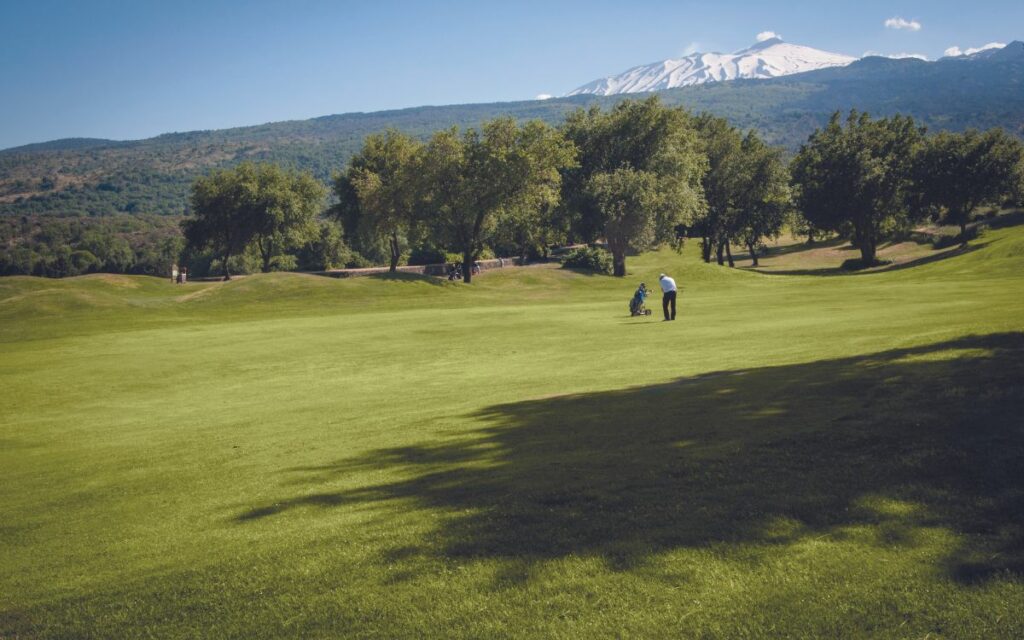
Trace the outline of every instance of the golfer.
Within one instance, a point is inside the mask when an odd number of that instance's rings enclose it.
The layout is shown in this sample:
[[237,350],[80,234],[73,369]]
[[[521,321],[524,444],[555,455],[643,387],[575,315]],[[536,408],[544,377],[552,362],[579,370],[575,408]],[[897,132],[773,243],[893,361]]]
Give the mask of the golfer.
[[675,320],[676,312],[676,307],[677,287],[674,279],[662,273],[659,278],[659,282],[663,292],[663,309],[665,321]]

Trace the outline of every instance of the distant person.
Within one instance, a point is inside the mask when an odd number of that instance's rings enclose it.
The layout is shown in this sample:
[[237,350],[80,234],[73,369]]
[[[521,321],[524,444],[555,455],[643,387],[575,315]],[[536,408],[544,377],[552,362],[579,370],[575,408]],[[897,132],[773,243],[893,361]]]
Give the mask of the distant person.
[[646,288],[646,284],[642,282],[636,291],[630,303],[630,311],[633,316],[645,314],[644,304],[649,292]]
[[675,320],[676,314],[676,307],[677,287],[674,279],[663,273],[659,275],[659,282],[663,292],[663,309],[665,321]]
[[179,277],[180,279],[180,283],[185,284],[187,281],[187,268],[183,267],[182,266]]
[[171,271],[171,279],[172,283],[180,283],[179,274],[179,268],[177,264],[172,264]]

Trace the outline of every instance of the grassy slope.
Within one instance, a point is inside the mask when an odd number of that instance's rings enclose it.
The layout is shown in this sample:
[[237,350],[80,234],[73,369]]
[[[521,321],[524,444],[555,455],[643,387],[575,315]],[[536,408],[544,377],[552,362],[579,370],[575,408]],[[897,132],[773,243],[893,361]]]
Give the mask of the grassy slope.
[[[450,636],[872,636],[1020,637],[1024,632],[1022,429],[1024,228],[988,231],[974,252],[891,272],[831,277],[787,277],[713,267],[667,252],[632,259],[626,282],[541,267],[485,275],[470,287],[415,278],[338,280],[279,274],[181,288],[150,278],[98,276],[56,281],[9,277],[0,283],[0,636]],[[623,317],[631,288],[664,268],[683,284],[679,322]]]

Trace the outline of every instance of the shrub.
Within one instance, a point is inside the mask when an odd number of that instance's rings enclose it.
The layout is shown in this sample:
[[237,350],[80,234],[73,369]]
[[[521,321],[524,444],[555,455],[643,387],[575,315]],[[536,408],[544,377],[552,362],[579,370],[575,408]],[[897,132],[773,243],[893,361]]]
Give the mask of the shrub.
[[356,251],[352,251],[351,254],[345,264],[345,268],[353,269],[354,268],[366,268],[374,266],[373,262],[369,260]]
[[977,238],[979,234],[978,227],[968,227],[965,236],[963,240],[959,234],[943,234],[936,237],[932,242],[933,249],[942,249],[961,244],[964,241],[969,241]]
[[866,265],[862,258],[852,258],[844,261],[841,265],[841,270],[855,271],[878,266],[882,266],[887,264],[891,264],[892,260],[878,259]]
[[80,273],[88,273],[96,270],[102,266],[102,262],[92,253],[86,250],[75,250],[70,255],[70,261],[72,268],[70,272],[73,274]]
[[447,259],[444,249],[427,244],[422,244],[413,248],[409,254],[408,261],[408,265],[425,265],[446,263]]
[[270,264],[271,271],[293,271],[297,268],[298,262],[297,258],[293,255],[289,254],[282,254],[273,257]]
[[566,254],[563,260],[563,268],[569,268],[580,269],[593,271],[599,273],[608,274],[612,274],[612,257],[610,253],[602,249],[590,247],[575,249]]

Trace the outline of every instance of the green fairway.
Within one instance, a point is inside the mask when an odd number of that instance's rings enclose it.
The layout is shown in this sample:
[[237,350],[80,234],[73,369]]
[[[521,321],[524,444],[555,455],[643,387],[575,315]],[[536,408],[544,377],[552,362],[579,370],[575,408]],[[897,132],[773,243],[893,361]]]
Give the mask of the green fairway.
[[[921,257],[875,273],[839,274],[788,250],[766,261],[772,274],[704,265],[691,244],[682,256],[668,250],[631,258],[626,280],[541,266],[486,273],[470,285],[412,276],[341,280],[285,273],[182,286],[147,277],[91,276],[62,280],[0,278],[0,638],[45,637],[752,637],[1024,638],[1024,226],[989,230],[966,250]],[[653,317],[628,318],[627,301],[641,279],[654,286],[661,270],[681,284],[678,321],[660,322],[660,296],[650,299]]]

